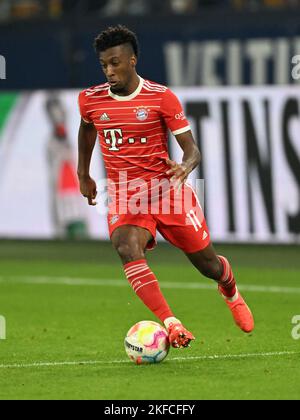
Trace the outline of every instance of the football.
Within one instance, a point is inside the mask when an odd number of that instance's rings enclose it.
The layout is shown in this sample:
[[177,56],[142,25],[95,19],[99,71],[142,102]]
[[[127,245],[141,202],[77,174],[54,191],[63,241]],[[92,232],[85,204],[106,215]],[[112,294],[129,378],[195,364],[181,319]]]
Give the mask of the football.
[[166,329],[156,322],[150,321],[140,321],[130,328],[126,336],[124,344],[126,352],[131,361],[137,364],[150,364],[162,362],[168,354],[170,346],[168,336]]

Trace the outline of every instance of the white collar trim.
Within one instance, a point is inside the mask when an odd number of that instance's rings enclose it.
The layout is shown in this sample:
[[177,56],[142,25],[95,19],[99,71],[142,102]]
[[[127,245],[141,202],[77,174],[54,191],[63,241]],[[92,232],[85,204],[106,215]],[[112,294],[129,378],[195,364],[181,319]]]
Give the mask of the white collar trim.
[[115,94],[111,92],[111,88],[110,87],[108,92],[110,97],[111,97],[116,100],[121,101],[128,101],[133,99],[140,94],[141,91],[143,87],[144,81],[144,79],[139,76],[138,76],[140,80],[139,84],[137,88],[131,95],[127,96],[120,96]]

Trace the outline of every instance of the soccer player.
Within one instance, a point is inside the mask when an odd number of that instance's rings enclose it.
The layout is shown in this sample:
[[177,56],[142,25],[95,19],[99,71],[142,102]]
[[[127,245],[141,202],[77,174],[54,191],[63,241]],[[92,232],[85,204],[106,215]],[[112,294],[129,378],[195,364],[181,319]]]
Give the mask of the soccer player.
[[[216,281],[220,292],[230,310],[237,325],[246,333],[250,333],[254,327],[253,316],[238,290],[230,264],[224,256],[217,256],[211,243],[209,233],[200,204],[192,188],[186,181],[188,176],[200,162],[200,153],[181,105],[174,93],[166,87],[140,77],[136,71],[139,49],[136,35],[126,27],[119,25],[105,30],[95,39],[95,47],[103,71],[107,79],[107,83],[82,91],[79,96],[79,106],[82,119],[79,131],[79,151],[78,174],[81,192],[91,206],[96,205],[97,185],[90,175],[90,162],[93,149],[98,136],[109,182],[108,192],[110,199],[108,218],[109,231],[112,243],[122,261],[125,274],[134,291],[147,307],[158,317],[168,330],[170,343],[175,347],[187,347],[194,337],[174,315],[161,291],[156,277],[147,264],[146,251],[152,249],[156,243],[156,231],[158,230],[166,240],[183,251],[195,267],[205,276]],[[168,153],[167,139],[168,129],[172,132],[183,151],[183,159],[181,163],[170,160]],[[163,184],[166,180],[170,188],[157,191],[155,181]],[[139,200],[140,206],[136,206],[137,185],[139,188]],[[186,193],[190,193],[191,199],[183,203]],[[167,196],[169,206],[163,207]],[[149,206],[151,200],[159,206]]]

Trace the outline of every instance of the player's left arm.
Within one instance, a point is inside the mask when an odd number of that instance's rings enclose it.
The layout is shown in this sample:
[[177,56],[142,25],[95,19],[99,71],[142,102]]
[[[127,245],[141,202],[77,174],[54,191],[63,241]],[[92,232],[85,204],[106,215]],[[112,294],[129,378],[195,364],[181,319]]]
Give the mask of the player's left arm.
[[180,164],[167,158],[166,162],[170,168],[166,173],[171,176],[171,180],[175,183],[174,188],[180,187],[186,180],[189,175],[200,162],[201,157],[200,152],[193,137],[193,135],[188,121],[186,117],[182,106],[177,96],[168,88],[164,93],[161,104],[161,113],[166,125],[175,137],[184,153],[182,162]]
[[182,164],[177,163],[173,160],[167,159],[166,163],[170,166],[170,170],[166,171],[168,175],[172,175],[171,181],[175,181],[174,188],[178,187],[185,182],[189,175],[199,164],[201,160],[201,154],[197,145],[194,139],[191,131],[189,131],[179,134],[175,136],[177,141],[184,153],[183,155]]

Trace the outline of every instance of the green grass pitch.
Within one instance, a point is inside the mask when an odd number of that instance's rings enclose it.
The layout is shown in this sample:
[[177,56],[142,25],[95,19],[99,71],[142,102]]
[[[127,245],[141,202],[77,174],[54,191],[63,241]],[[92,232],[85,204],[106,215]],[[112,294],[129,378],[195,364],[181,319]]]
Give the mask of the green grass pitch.
[[211,282],[200,275],[181,252],[165,244],[160,244],[155,251],[147,255],[150,266],[156,274],[166,297],[177,315],[195,335],[197,339],[190,349],[171,350],[167,359],[159,365],[136,366],[127,359],[123,345],[124,336],[129,328],[137,321],[154,318],[133,293],[126,281],[118,258],[109,243],[20,242],[4,241],[0,243],[0,314],[6,318],[6,340],[0,340],[0,399],[138,399],[171,399],[180,400],[197,399],[300,399],[300,340],[292,339],[292,318],[300,313],[300,268],[299,247],[243,246],[216,246],[217,252],[230,258],[241,289],[253,311],[256,321],[255,333],[244,335],[234,324],[227,308]]

